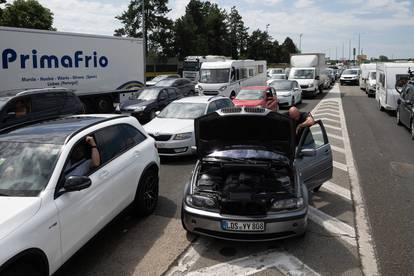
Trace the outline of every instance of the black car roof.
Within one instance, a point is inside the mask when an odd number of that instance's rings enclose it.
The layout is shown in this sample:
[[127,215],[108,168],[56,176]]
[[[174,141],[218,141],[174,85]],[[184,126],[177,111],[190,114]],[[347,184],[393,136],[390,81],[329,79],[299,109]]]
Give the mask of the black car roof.
[[27,142],[45,144],[57,144],[62,145],[72,136],[88,127],[110,120],[123,117],[125,116],[100,117],[91,115],[93,116],[70,116],[28,125],[10,131],[4,134],[0,135],[0,142],[8,141],[11,142]]

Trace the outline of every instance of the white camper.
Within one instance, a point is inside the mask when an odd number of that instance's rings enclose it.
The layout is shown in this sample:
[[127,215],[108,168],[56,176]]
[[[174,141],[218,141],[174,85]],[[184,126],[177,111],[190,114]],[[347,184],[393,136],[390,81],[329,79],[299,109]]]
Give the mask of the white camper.
[[197,82],[199,81],[199,73],[201,66],[203,62],[224,61],[230,58],[228,58],[224,56],[208,55],[206,56],[188,56],[184,59],[183,66],[183,78],[186,78],[192,81]]
[[201,67],[200,74],[200,79],[197,86],[199,94],[210,95],[221,95],[229,97],[233,97],[237,95],[241,87],[248,86],[265,86],[267,77],[266,70],[267,61],[243,60],[228,60],[221,62],[204,62]]
[[398,83],[402,80],[409,80],[408,68],[414,69],[414,62],[400,63],[388,63],[378,63],[376,69],[376,93],[375,97],[379,108],[381,111],[385,109],[388,110],[397,110],[397,101],[400,95],[395,88]]
[[373,70],[376,70],[376,63],[369,63],[367,64],[361,64],[360,67],[361,72],[360,75],[359,83],[360,89],[367,91],[368,84],[369,72]]
[[96,35],[68,33],[27,29],[0,27],[0,91],[23,89],[62,87],[73,89],[80,98],[88,111],[106,113],[114,111],[114,104],[134,96],[130,89],[138,89],[144,85],[144,56],[143,43],[141,39]]
[[324,88],[329,87],[330,80],[329,79],[325,72],[326,67],[325,54],[319,53],[313,54],[292,54],[290,60],[291,69],[289,73],[289,80],[294,80],[298,82],[301,87],[303,95],[307,95],[306,94],[314,96],[318,93],[322,93]]

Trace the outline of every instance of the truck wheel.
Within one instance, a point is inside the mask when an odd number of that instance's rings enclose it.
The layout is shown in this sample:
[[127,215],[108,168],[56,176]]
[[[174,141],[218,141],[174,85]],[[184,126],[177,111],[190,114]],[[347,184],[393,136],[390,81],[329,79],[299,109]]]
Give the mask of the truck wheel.
[[97,111],[100,113],[112,113],[114,110],[113,103],[111,99],[112,98],[106,97],[101,97],[103,98],[98,98],[96,103]]

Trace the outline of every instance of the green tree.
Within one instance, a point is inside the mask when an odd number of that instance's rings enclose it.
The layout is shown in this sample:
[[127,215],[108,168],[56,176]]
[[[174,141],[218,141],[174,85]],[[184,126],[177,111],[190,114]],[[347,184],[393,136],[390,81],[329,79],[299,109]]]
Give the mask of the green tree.
[[291,38],[289,37],[287,37],[281,46],[281,50],[280,55],[281,59],[280,62],[285,63],[289,63],[290,61],[290,54],[296,53],[300,53],[298,49]]
[[273,47],[273,43],[271,40],[271,38],[267,32],[258,29],[254,31],[253,31],[251,35],[249,37],[247,41],[248,41],[247,53],[247,58],[251,59],[262,60],[268,60],[272,53]]
[[0,25],[2,25],[2,15],[3,11],[1,5],[6,3],[6,0],[0,0]]
[[[148,46],[152,47],[156,50],[162,52],[166,48],[170,47],[169,42],[171,45],[171,31],[173,23],[170,19],[166,17],[167,14],[170,10],[167,5],[169,0],[144,0],[145,16],[145,27],[144,34],[146,46],[145,44],[146,53],[148,50]],[[142,23],[142,6],[143,0],[132,0],[128,6],[127,10],[120,15],[115,17],[123,24],[122,28],[115,30],[115,36],[124,36],[142,38],[143,36],[141,27]]]
[[388,57],[384,55],[380,55],[379,57],[379,61],[384,62],[389,61],[389,58]]
[[[33,29],[52,30],[57,30],[53,26],[53,13],[49,9],[44,7],[35,0],[17,0],[10,4],[6,4],[5,9],[1,13],[1,25],[10,27],[29,28]],[[4,0],[1,2],[4,3]]]
[[229,14],[227,19],[229,27],[229,40],[231,52],[232,59],[237,59],[245,54],[247,46],[247,40],[249,36],[248,33],[248,28],[244,24],[242,17],[237,10],[235,6],[233,6]]

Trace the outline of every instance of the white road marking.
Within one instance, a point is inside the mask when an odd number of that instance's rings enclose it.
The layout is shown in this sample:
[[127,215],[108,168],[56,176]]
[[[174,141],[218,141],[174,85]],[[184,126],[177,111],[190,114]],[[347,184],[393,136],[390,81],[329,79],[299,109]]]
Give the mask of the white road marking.
[[352,201],[351,194],[350,190],[342,187],[330,181],[326,181],[322,186],[322,188],[342,197],[343,198],[347,200]]
[[206,249],[209,244],[206,239],[199,239],[194,243],[190,244],[190,245],[187,249],[180,257],[177,261],[178,263],[176,266],[172,267],[165,272],[164,275],[169,276],[175,276],[187,274],[188,272],[201,256],[200,253],[202,252]]
[[308,215],[311,220],[322,227],[329,232],[335,235],[337,235],[343,240],[352,246],[356,246],[356,238],[355,229],[351,226],[337,219],[322,212],[315,208],[310,206],[309,208]]
[[[376,255],[374,242],[371,235],[371,229],[368,214],[367,216],[366,207],[363,198],[363,194],[359,183],[359,179],[354,160],[352,151],[345,117],[341,98],[339,96],[340,106],[340,111],[341,119],[343,122],[343,129],[345,152],[349,173],[352,196],[355,208],[355,218],[357,237],[359,255],[361,259],[362,268],[364,275],[379,275],[378,265]],[[339,86],[337,85],[333,88],[339,91]]]
[[324,127],[327,128],[328,128],[340,131],[342,130],[342,128],[334,126],[329,125],[325,125],[324,123]]
[[339,106],[335,106],[335,107],[332,105],[322,105],[318,107],[317,111],[314,112],[322,111],[327,110],[325,111],[332,112],[330,111],[334,112],[339,113]]
[[341,153],[345,153],[345,150],[342,148],[335,146],[331,145],[331,149],[333,150]]
[[339,115],[337,115],[325,112],[321,113],[323,112],[319,113],[318,112],[314,115],[320,117],[329,116],[333,117],[337,120],[339,121],[340,119]]
[[330,138],[338,139],[339,140],[343,140],[344,139],[343,136],[341,136],[329,133],[330,132],[327,132],[327,136]]
[[348,171],[348,169],[347,165],[344,164],[336,161],[333,161],[333,166],[344,171]]
[[320,275],[295,257],[286,252],[268,251],[267,252],[256,254],[233,260],[229,262],[222,263],[209,267],[204,268],[191,272],[185,275],[192,276],[215,275],[225,276],[229,275],[252,275],[268,269],[274,268],[285,275]]
[[322,121],[324,124],[324,126],[326,121],[329,125],[329,122],[337,123],[341,123],[340,122],[339,120],[335,120],[321,116],[322,117],[315,116],[314,115],[315,119],[319,120],[323,120]]

